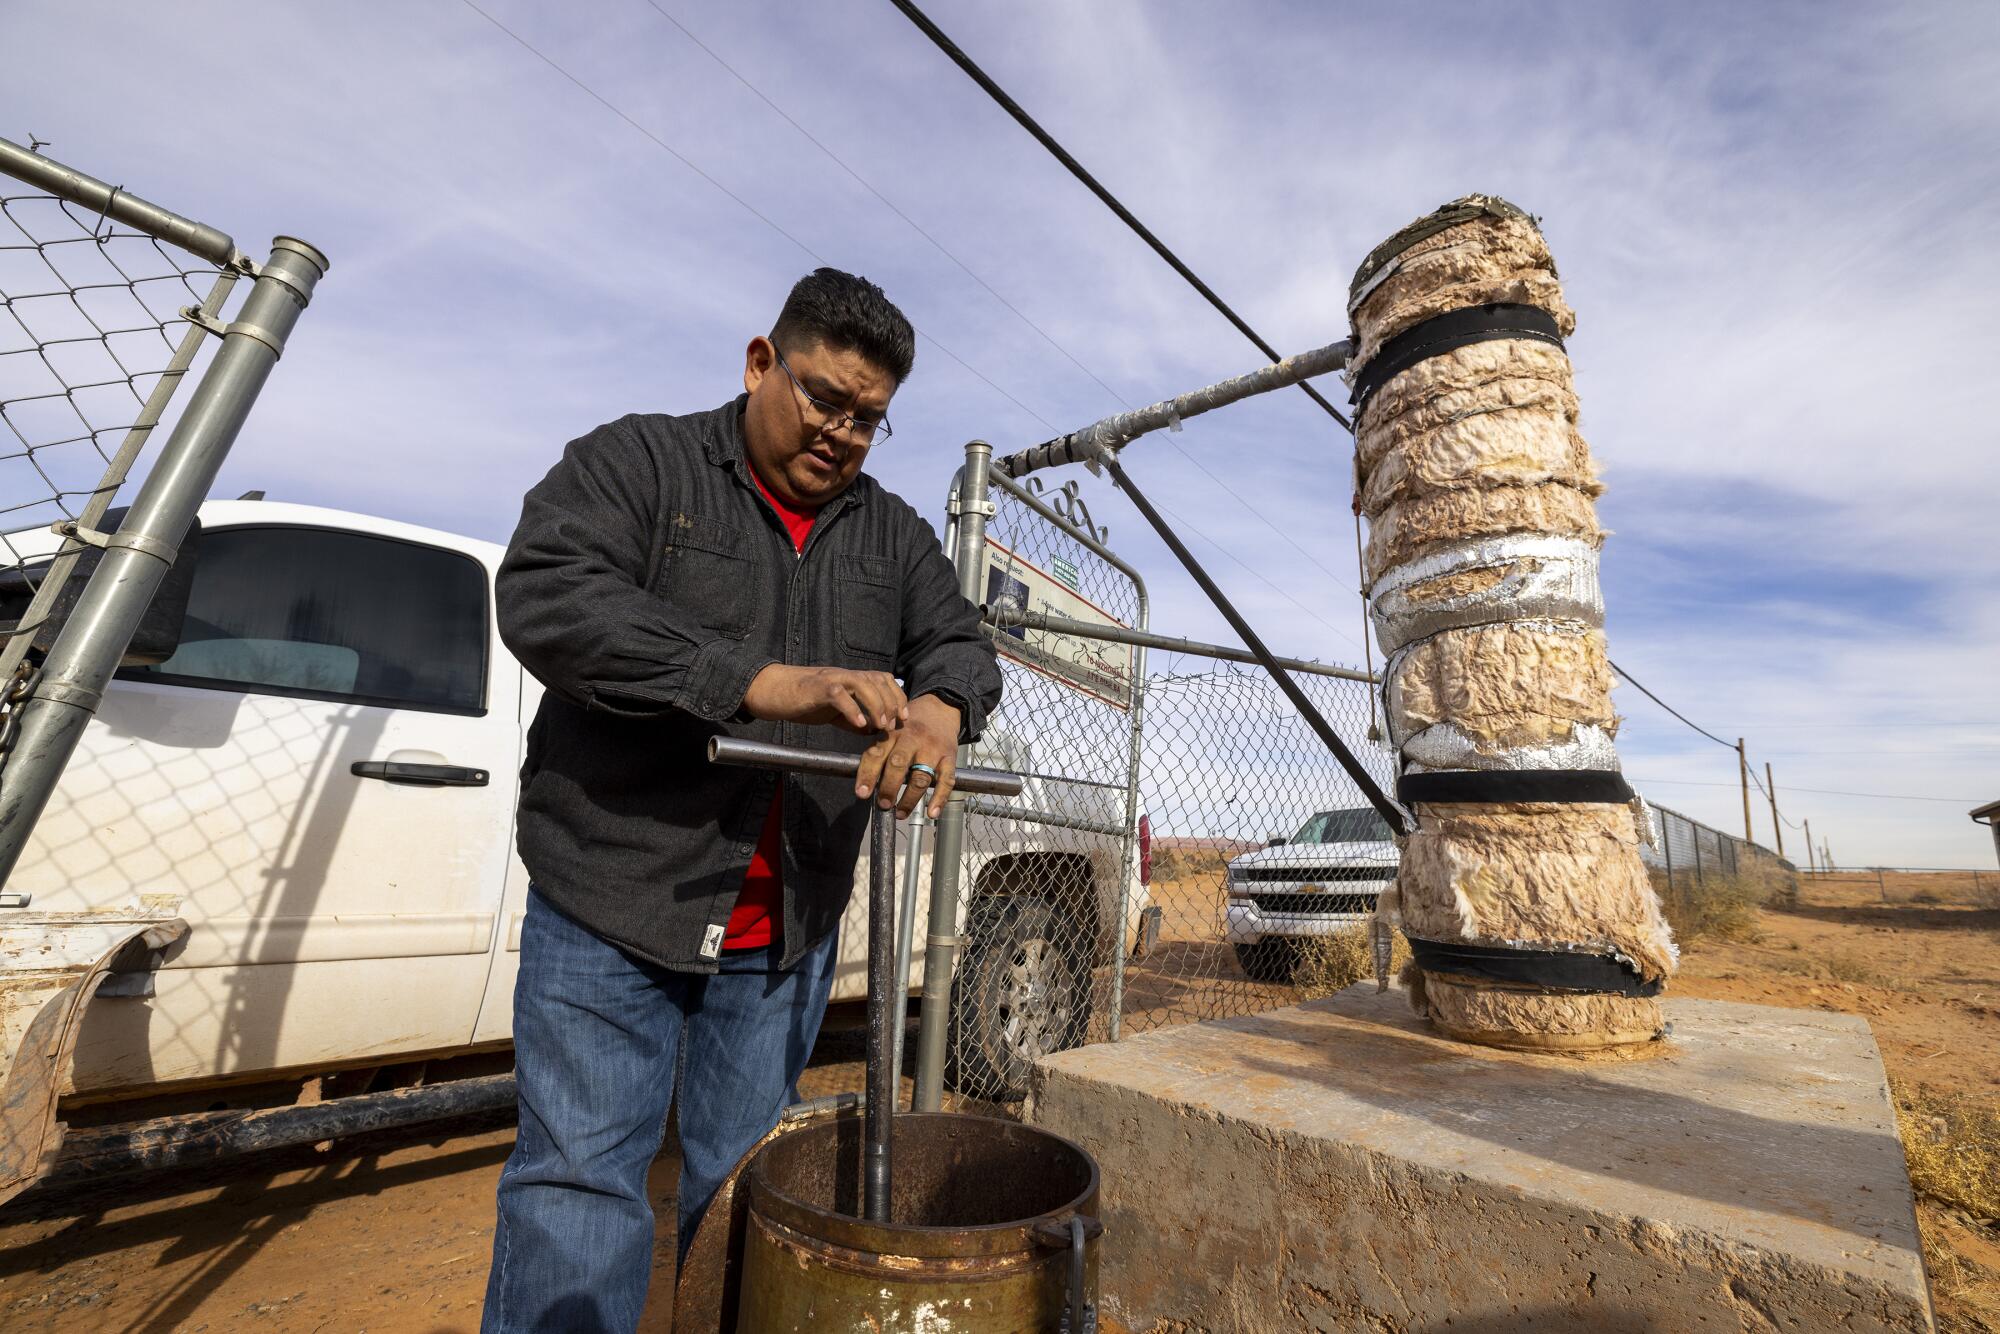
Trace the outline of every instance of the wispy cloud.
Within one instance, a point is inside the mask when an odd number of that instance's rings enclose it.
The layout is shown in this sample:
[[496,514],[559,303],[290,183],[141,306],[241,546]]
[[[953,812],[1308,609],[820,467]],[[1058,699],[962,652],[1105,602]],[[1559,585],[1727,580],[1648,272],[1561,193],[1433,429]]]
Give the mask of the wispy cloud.
[[[1915,794],[2000,796],[1987,704],[2000,645],[1988,392],[2000,258],[1985,236],[2000,187],[2000,11],[1988,6],[1226,6],[1039,2],[1005,7],[937,3],[937,19],[1266,334],[1291,349],[1340,336],[1347,276],[1368,247],[1413,215],[1471,188],[1501,192],[1542,214],[1581,326],[1573,345],[1589,438],[1606,468],[1613,654],[1696,717],[1774,757],[1783,784]],[[1115,391],[1111,394],[913,231],[641,0],[558,7],[480,0],[480,4],[768,219],[760,220],[461,4],[296,8],[217,3],[144,7],[39,2],[9,10],[10,63],[0,130],[52,138],[58,156],[232,230],[247,247],[292,230],[325,247],[335,265],[222,481],[499,538],[564,440],[630,409],[695,410],[734,392],[742,351],[810,260],[801,246],[880,280],[932,338],[895,410],[899,433],[870,466],[935,518],[962,440],[981,435],[1006,448],[1254,365],[1256,354],[886,5],[664,5]],[[1255,504],[1253,515],[1161,440],[1135,447],[1130,466],[1209,539],[1194,544],[1288,652],[1352,661],[1355,618],[1346,439],[1299,395],[1286,393],[1200,420],[1172,439]],[[1984,834],[1951,807],[1800,796],[1843,859],[1945,864],[1990,858]],[[1086,477],[1094,511],[1154,577],[1158,625],[1203,638],[1227,633],[1120,499]],[[1632,694],[1623,746],[1635,774],[1729,780],[1731,759]],[[1729,790],[1683,787],[1655,794],[1725,827],[1741,810]],[[240,41],[286,53],[282,61],[235,58]]]

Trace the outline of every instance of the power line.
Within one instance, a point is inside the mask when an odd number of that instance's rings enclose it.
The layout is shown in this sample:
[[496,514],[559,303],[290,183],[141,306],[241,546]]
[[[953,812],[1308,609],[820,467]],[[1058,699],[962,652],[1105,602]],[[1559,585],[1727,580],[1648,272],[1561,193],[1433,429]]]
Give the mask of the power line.
[[[900,207],[740,71],[655,0],[646,0],[648,5],[878,201],[987,292],[990,296],[1125,408],[1135,406],[1083,361]],[[1264,525],[1327,576],[1341,582],[1345,577],[1325,566],[1314,555],[1183,446],[1169,437],[1166,443]],[[1188,523],[1190,530],[1227,555],[1226,548]],[[1313,613],[1316,619],[1352,644],[1353,638]]]
[[[577,76],[471,0],[461,0],[464,4],[587,95],[714,187],[822,266],[830,262],[806,243],[701,167],[671,144],[603,96]],[[922,329],[916,329],[919,333],[957,364],[1052,432],[1058,428]]]
[[1990,756],[1997,747],[1992,743],[1974,743],[1963,747],[1913,750],[1909,749],[1883,749],[1875,748],[1841,749],[1773,750],[1762,753],[1773,756],[1863,755],[1892,757],[1899,756]]
[[[1282,360],[1281,354],[1255,331],[1068,152],[910,0],[890,0],[903,14],[1028,132],[1139,237],[1273,362]],[[1346,430],[1352,431],[1351,421],[1306,382],[1297,386]]]
[[1617,674],[1664,710],[1699,734],[1733,751],[1737,748],[1734,743],[1726,741],[1694,723],[1662,700],[1635,677],[1613,661],[1607,660],[1608,664]]
[[[467,6],[590,97],[769,227],[821,265],[829,262],[816,250],[706,171],[657,134],[635,119],[563,66],[471,0],[462,0]],[[1182,523],[1217,550],[1288,601],[1341,638],[1351,640],[1343,631],[1260,572],[1235,557],[1228,549],[1182,519]],[[924,337],[954,361],[1053,433],[1058,428],[989,378],[931,335],[919,329]]]
[[988,282],[783,108],[701,39],[673,14],[654,0],[647,0],[648,5],[698,47],[747,90],[761,101],[858,184],[1051,346],[1108,393],[1122,401],[1116,390]]
[[[1952,804],[1977,804],[1977,799],[1927,796],[1788,787],[1787,792],[1878,799],[1936,802]],[[1634,778],[1630,781],[1650,785],[1700,786],[1736,789],[1740,784],[1708,782],[1692,780],[1670,780]]]

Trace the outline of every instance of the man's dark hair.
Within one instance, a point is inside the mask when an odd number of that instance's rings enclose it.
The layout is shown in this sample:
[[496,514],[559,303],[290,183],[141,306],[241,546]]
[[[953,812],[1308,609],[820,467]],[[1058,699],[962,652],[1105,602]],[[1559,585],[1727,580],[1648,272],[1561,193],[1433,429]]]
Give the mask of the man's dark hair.
[[854,351],[892,375],[898,387],[908,377],[914,362],[915,338],[911,324],[878,286],[863,277],[822,266],[795,283],[769,336],[781,350],[794,350],[816,343]]

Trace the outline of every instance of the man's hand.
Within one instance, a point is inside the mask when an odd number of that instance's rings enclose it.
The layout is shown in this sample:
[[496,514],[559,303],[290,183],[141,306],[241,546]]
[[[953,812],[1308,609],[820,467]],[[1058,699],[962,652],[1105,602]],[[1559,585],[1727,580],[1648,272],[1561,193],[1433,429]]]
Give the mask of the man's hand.
[[810,725],[834,725],[862,735],[893,732],[909,718],[912,710],[895,678],[888,673],[823,667],[800,667],[772,664],[757,673],[745,694],[742,708],[754,718],[769,721],[787,721]]
[[[962,720],[959,708],[934,695],[924,695],[908,703],[901,726],[890,732],[863,754],[857,776],[856,797],[866,799],[874,791],[879,808],[888,809],[894,806],[897,819],[905,818],[928,796],[928,814],[935,820],[942,812],[955,782],[955,761]],[[935,779],[921,771],[910,773],[911,764],[925,764],[936,771]]]

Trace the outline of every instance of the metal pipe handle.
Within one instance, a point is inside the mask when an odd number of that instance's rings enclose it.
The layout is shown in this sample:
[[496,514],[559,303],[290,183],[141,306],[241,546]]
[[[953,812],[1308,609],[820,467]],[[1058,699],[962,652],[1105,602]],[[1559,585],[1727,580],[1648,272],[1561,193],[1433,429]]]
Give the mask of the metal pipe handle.
[[[855,776],[861,759],[857,755],[800,748],[739,738],[716,736],[709,740],[708,757],[712,763],[846,777]],[[1009,797],[1020,794],[1024,782],[1019,774],[974,767],[962,767],[957,770],[954,792]]]

